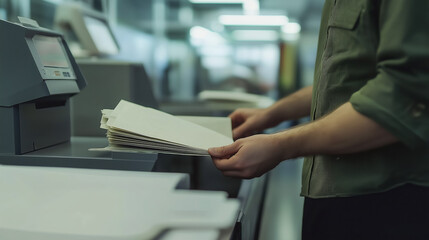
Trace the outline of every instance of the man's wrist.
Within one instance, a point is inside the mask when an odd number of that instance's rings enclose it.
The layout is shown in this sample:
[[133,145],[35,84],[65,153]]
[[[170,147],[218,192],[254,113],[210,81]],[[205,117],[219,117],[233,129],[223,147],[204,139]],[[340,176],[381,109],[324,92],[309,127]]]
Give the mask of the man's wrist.
[[290,159],[300,157],[306,155],[308,150],[306,150],[305,145],[305,140],[306,135],[302,133],[301,129],[299,129],[303,126],[299,127],[298,127],[274,134],[273,135],[273,136],[279,144],[279,147],[281,151],[282,159],[283,160]]
[[264,111],[264,115],[266,118],[266,122],[267,128],[276,126],[277,125],[281,123],[285,119],[282,119],[282,115],[276,107],[272,106],[267,108]]

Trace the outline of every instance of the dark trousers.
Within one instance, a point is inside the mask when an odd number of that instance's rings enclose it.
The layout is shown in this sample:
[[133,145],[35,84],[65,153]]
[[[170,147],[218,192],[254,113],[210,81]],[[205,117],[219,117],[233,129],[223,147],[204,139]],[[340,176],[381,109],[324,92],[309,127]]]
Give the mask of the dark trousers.
[[409,240],[407,239],[417,240],[421,239],[429,240],[429,187],[424,187],[408,184],[386,192],[352,197],[345,197],[318,199],[306,198],[304,204],[302,235],[302,240],[311,240],[315,239],[328,240],[334,240],[338,239],[345,240],[362,239],[367,240],[371,239],[384,240]]

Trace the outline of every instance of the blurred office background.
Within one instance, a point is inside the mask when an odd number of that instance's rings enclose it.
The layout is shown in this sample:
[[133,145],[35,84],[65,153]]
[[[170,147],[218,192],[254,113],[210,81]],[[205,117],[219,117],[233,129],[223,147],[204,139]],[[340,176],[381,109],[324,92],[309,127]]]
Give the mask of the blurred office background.
[[[0,18],[17,23],[17,16],[29,17],[37,21],[40,26],[61,31],[55,21],[58,7],[65,3],[78,4],[88,9],[105,15],[119,46],[119,51],[115,54],[96,56],[100,58],[138,62],[143,64],[151,82],[156,99],[161,102],[180,102],[193,101],[202,90],[220,90],[253,93],[277,99],[302,87],[312,85],[321,12],[324,0],[167,0],[0,0]],[[301,159],[283,163],[271,172],[265,198],[264,211],[259,232],[259,239],[300,239],[300,223],[302,212],[302,199],[298,197],[300,189]],[[73,33],[64,32],[70,47],[74,48]],[[94,58],[89,54],[81,54],[75,58]]]
[[[17,16],[29,17],[39,22],[42,27],[56,29],[54,19],[57,6],[66,2],[78,2],[91,9],[101,12],[106,15],[120,47],[120,53],[109,58],[138,61],[143,63],[151,79],[156,97],[161,100],[192,100],[201,90],[222,90],[246,92],[266,95],[274,98],[278,98],[300,87],[311,84],[312,80],[320,16],[323,0],[229,0],[224,1],[184,0],[88,0],[84,1],[58,0],[0,0],[0,18],[17,22]],[[227,19],[232,16],[250,16],[250,21],[232,18]],[[257,16],[271,16],[271,19],[251,21]]]

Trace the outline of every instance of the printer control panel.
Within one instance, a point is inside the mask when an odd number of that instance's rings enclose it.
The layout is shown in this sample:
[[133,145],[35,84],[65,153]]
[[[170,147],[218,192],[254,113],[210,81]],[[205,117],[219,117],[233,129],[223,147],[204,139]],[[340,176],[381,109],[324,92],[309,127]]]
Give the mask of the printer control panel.
[[43,67],[41,70],[41,74],[43,79],[75,79],[74,72],[70,70],[65,70],[49,68]]
[[45,80],[61,80],[59,79],[75,80],[76,77],[67,54],[66,53],[60,37],[52,36],[38,35],[34,35],[33,37],[27,39],[27,43],[42,77]]

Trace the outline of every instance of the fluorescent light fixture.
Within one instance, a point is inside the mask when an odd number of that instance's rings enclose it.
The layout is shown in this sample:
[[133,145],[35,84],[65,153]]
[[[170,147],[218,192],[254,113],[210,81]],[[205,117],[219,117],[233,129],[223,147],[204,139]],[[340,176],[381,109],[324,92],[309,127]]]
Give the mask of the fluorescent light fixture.
[[[231,59],[228,55],[228,57],[203,57],[202,60],[202,65],[207,68],[210,69],[228,68],[229,67],[232,65]],[[223,74],[220,72],[216,74]]]
[[277,31],[271,30],[236,30],[232,32],[232,34],[233,38],[238,41],[277,41],[279,38],[279,34]]
[[241,4],[247,0],[189,0],[189,2],[196,4]]
[[63,1],[60,0],[43,0],[46,2],[56,4],[58,4]]
[[295,22],[291,22],[286,24],[282,27],[282,32],[288,34],[297,34],[301,31],[301,27],[300,24],[299,24]]
[[199,26],[195,26],[190,29],[190,34],[192,38],[203,39],[209,36],[209,35],[213,33],[209,30],[205,28]]
[[227,45],[219,45],[215,46],[210,46],[202,47],[197,51],[201,54],[199,55],[210,57],[223,57],[232,55],[233,51],[231,47]]
[[260,8],[259,0],[248,0],[243,2],[243,9],[245,14],[248,15],[250,14],[257,15],[259,14]]
[[219,34],[208,29],[199,26],[195,26],[190,29],[190,36],[191,44],[197,47],[199,47],[205,45],[214,45],[223,44],[226,40]]
[[219,16],[219,22],[224,25],[239,26],[282,26],[288,23],[288,19],[286,16],[282,15],[223,15]]

